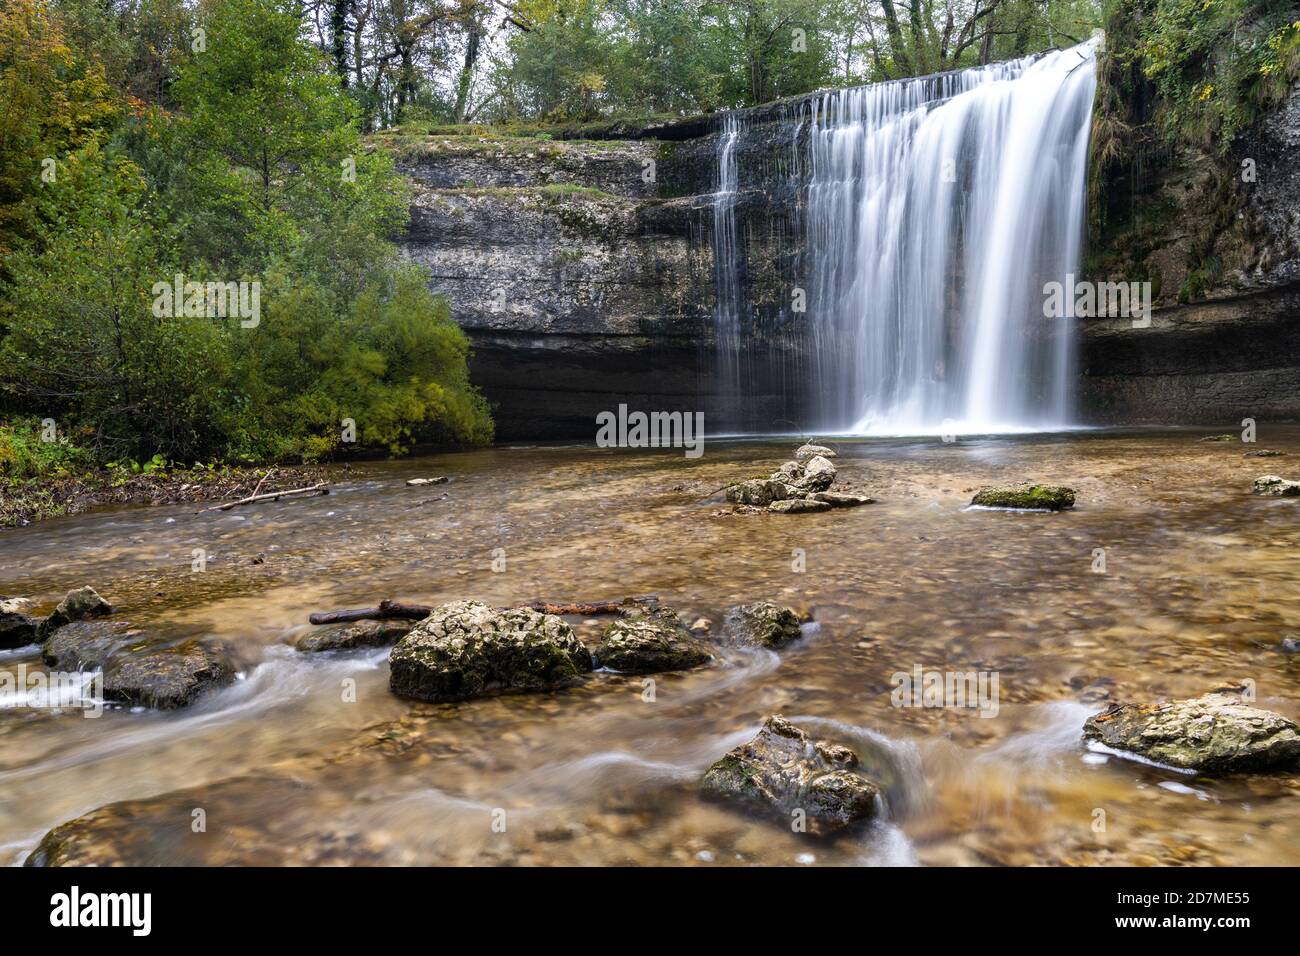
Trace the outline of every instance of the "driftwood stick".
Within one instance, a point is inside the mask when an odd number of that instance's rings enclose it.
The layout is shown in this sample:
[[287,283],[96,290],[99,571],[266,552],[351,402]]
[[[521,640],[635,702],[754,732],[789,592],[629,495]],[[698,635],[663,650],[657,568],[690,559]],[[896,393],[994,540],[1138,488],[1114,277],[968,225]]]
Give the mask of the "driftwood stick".
[[[391,619],[422,620],[432,613],[433,608],[423,605],[408,604],[388,599],[381,601],[377,607],[331,611],[314,612],[309,615],[310,623],[316,625],[354,622],[364,620],[384,620]],[[588,615],[617,614],[630,604],[658,601],[653,594],[619,601],[612,601],[558,604],[546,602],[534,602],[523,606],[540,613],[558,615]]]
[[523,605],[533,610],[544,614],[561,615],[598,615],[619,613],[631,604],[638,604],[657,601],[657,596],[653,595],[643,596],[614,601],[563,603],[536,602]]
[[255,497],[257,496],[266,480],[274,473],[275,469],[269,469],[260,479],[254,489],[251,497]]
[[433,610],[430,606],[407,604],[390,600],[383,600],[377,607],[312,613],[309,617],[310,623],[318,625],[325,624],[353,622],[363,620],[378,620],[395,619],[420,620],[428,616]]
[[195,514],[205,513],[211,511],[226,511],[238,506],[259,501],[276,499],[291,495],[318,493],[329,494],[329,484],[325,481],[312,486],[295,489],[250,496],[245,498],[201,510]]

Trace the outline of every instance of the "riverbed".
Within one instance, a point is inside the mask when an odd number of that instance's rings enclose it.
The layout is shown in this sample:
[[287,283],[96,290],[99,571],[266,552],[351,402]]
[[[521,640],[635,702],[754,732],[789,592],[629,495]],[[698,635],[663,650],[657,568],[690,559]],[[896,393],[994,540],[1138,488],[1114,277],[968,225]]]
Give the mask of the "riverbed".
[[[1201,441],[1208,431],[1091,431],[944,441],[937,438],[835,440],[840,479],[879,499],[869,506],[803,515],[733,514],[718,490],[731,481],[771,471],[790,457],[796,438],[710,441],[698,460],[679,451],[509,446],[335,470],[332,494],[195,515],[195,505],[114,508],[0,532],[0,593],[52,604],[71,588],[90,584],[141,630],[220,639],[236,657],[239,679],[182,711],[111,708],[93,720],[74,710],[0,709],[0,862],[19,865],[52,827],[91,813],[72,837],[76,860],[138,864],[643,864],[697,865],[1300,864],[1300,775],[1294,772],[1207,779],[1092,751],[1080,739],[1084,719],[1115,701],[1195,696],[1219,688],[1244,688],[1260,707],[1300,718],[1300,655],[1283,650],[1283,637],[1300,634],[1300,500],[1252,497],[1251,480],[1265,473],[1300,479],[1300,427],[1261,427],[1258,443]],[[809,616],[802,639],[779,651],[717,645],[713,664],[647,680],[600,671],[561,691],[431,706],[390,695],[386,649],[309,656],[288,646],[315,610],[368,606],[385,597],[429,604],[472,598],[494,605],[601,600],[651,594],[716,633],[725,607],[766,598]],[[886,790],[886,817],[830,841],[699,798],[699,775],[774,713],[855,750]],[[996,708],[896,706],[894,675],[916,669],[997,675]],[[1078,492],[1074,510],[1056,514],[967,510],[978,486],[1020,479],[1067,484]],[[0,653],[0,668],[40,667],[37,648]],[[579,637],[594,644],[604,622],[571,617]],[[409,488],[407,478],[438,475],[448,484]],[[1280,458],[1247,457],[1261,448],[1285,452]]]

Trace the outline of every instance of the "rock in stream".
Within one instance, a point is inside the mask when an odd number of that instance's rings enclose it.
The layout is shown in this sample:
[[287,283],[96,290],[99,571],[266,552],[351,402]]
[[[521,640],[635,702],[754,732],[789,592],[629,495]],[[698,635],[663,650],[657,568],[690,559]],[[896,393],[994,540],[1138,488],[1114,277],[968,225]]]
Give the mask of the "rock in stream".
[[103,671],[103,697],[109,701],[161,709],[172,709],[190,705],[206,691],[232,682],[234,669],[225,653],[196,639],[169,644],[152,639],[142,631],[124,622],[82,619],[62,626],[47,641],[42,653],[43,661],[53,669],[64,671]]
[[767,813],[789,825],[797,819],[796,811],[803,810],[808,832],[816,836],[826,836],[877,814],[881,803],[879,786],[856,770],[859,757],[845,746],[814,740],[779,714],[768,717],[756,737],[729,752],[706,771],[700,785],[705,796]]
[[728,638],[737,642],[775,649],[782,647],[801,636],[800,620],[797,614],[790,608],[764,601],[728,608],[724,618],[724,630]]
[[563,619],[521,607],[502,611],[474,601],[459,601],[439,606],[395,645],[390,655],[390,690],[399,696],[432,702],[468,700],[492,691],[535,691],[565,686],[593,668],[592,657]]
[[1075,503],[1075,493],[1073,489],[1063,486],[1036,484],[988,487],[980,489],[973,498],[971,504],[982,507],[1050,511],[1058,511],[1072,508]]
[[1198,698],[1150,704],[1117,703],[1086,721],[1083,736],[1116,750],[1128,752],[1171,767],[1208,773],[1224,773],[1259,770],[1295,762],[1300,756],[1300,727],[1281,715],[1247,705],[1235,694],[1212,693]]
[[37,639],[43,642],[59,628],[72,622],[86,619],[104,617],[113,613],[112,605],[101,597],[93,588],[87,586],[70,591],[54,610],[38,627]]
[[712,654],[682,624],[674,611],[661,607],[652,611],[636,610],[629,612],[606,628],[594,654],[596,664],[622,673],[641,674],[688,669],[702,665],[712,659]]

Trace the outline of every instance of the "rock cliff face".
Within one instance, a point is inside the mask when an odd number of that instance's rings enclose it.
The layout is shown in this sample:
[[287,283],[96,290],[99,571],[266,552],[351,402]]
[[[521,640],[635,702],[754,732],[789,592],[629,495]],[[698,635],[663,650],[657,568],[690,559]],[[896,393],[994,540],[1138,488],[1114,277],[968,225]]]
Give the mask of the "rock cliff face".
[[[738,199],[736,213],[744,247],[746,300],[768,319],[751,329],[759,341],[742,418],[720,413],[739,406],[716,395],[713,315],[716,298],[711,234],[718,134],[705,124],[685,124],[657,139],[558,141],[537,138],[475,135],[380,138],[414,185],[415,195],[403,247],[407,255],[431,269],[433,290],[445,293],[474,347],[471,375],[492,403],[501,439],[592,437],[596,415],[624,403],[636,411],[706,411],[709,433],[796,427],[798,410],[790,403],[789,368],[798,352],[796,337],[780,335],[781,302],[789,298],[793,194],[781,178],[778,191],[750,190]],[[766,143],[747,146],[746,170],[771,172]]]
[[1244,417],[1275,421],[1300,419],[1300,86],[1225,156],[1187,148],[1149,158],[1136,152],[1104,179],[1098,209],[1108,221],[1093,234],[1089,271],[1097,278],[1151,281],[1156,304],[1150,328],[1134,328],[1129,320],[1087,320],[1082,324],[1079,390],[1081,407],[1088,420],[1105,423],[1234,423]]
[[[433,289],[445,293],[475,349],[471,373],[492,403],[501,439],[594,437],[596,414],[605,410],[705,411],[707,433],[806,429],[807,315],[792,309],[792,296],[801,285],[807,151],[797,100],[747,111],[736,157],[740,188],[734,199],[741,331],[752,353],[734,377],[748,397],[720,394],[715,328],[714,194],[718,187],[719,122],[695,120],[651,130],[615,130],[627,139],[567,140],[489,135],[388,136],[377,145],[391,150],[416,189],[404,252],[431,269]],[[1157,304],[1150,329],[1135,329],[1129,320],[1087,320],[1080,327],[1078,396],[1080,418],[1095,423],[1231,423],[1248,416],[1271,421],[1300,419],[1300,94],[1299,90],[1241,146],[1254,163],[1255,183],[1233,183],[1231,196],[1223,200],[1224,180],[1191,155],[1167,166],[1154,181],[1108,183],[1107,204],[1164,208],[1164,215],[1093,236],[1092,276],[1152,280]],[[1223,199],[1216,218],[1204,211],[1209,196]],[[1204,261],[1219,263],[1219,272],[1206,273]]]

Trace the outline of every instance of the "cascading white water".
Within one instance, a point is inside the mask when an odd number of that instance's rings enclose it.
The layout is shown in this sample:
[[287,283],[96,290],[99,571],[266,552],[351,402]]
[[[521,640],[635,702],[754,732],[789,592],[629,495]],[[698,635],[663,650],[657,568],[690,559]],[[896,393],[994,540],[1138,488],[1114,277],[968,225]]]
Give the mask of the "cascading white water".
[[741,356],[743,352],[742,333],[740,318],[741,298],[738,243],[735,210],[738,187],[738,177],[735,150],[740,134],[740,125],[736,113],[726,113],[718,144],[718,187],[713,198],[713,247],[716,295],[715,320],[717,364],[715,386],[724,396],[734,396],[741,388]]
[[1093,45],[1085,44],[1033,58],[935,76],[819,94],[810,101],[807,251],[810,266],[808,321],[812,423],[817,430],[860,433],[989,432],[1061,426],[1069,423],[1073,333],[1066,320],[1043,318],[1044,284],[1078,272],[1084,223],[1087,147],[1095,82]]

